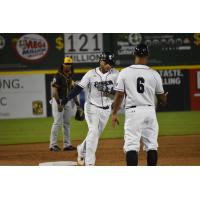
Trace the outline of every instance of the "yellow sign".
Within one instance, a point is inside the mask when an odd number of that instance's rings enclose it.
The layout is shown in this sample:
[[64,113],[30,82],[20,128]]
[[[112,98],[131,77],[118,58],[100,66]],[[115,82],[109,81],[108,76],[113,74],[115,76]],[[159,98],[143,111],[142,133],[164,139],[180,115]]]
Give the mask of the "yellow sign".
[[194,42],[197,46],[200,45],[200,33],[195,33],[194,36]]
[[58,50],[62,50],[64,47],[64,42],[62,37],[57,37],[55,43],[56,41],[56,47]]
[[42,115],[43,113],[43,105],[42,101],[36,100],[38,101],[34,101],[32,102],[32,106],[33,114],[36,115]]

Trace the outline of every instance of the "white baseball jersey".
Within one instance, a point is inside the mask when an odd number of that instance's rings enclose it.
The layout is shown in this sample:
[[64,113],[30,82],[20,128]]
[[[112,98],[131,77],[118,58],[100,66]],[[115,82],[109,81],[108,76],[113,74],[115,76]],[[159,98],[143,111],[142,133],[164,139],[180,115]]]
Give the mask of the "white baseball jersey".
[[115,90],[125,92],[126,99],[125,100],[125,108],[128,108],[132,106],[155,106],[155,94],[160,94],[164,93],[162,81],[161,77],[159,73],[145,65],[132,65],[120,71],[118,78],[115,88]]
[[104,87],[105,90],[109,92],[113,90],[116,83],[119,72],[115,69],[112,68],[111,70],[104,74],[100,71],[99,67],[89,71],[84,75],[82,79],[78,84],[79,86],[83,88],[87,87],[88,91],[88,94],[87,101],[97,106],[102,107],[110,106],[111,105],[113,100],[107,96],[102,92],[98,89]]
[[[80,87],[85,88],[87,87],[88,91],[88,95],[87,100],[84,107],[86,121],[88,125],[88,131],[87,136],[83,142],[78,148],[78,154],[85,159],[85,165],[95,165],[96,158],[95,154],[97,149],[98,143],[99,138],[105,127],[109,119],[111,111],[111,105],[113,101],[110,97],[106,96],[106,93],[101,90],[109,92],[113,90],[116,83],[119,72],[113,68],[108,72],[104,74],[98,68],[90,70],[86,73],[82,79],[78,84]],[[103,110],[102,107],[109,107]]]

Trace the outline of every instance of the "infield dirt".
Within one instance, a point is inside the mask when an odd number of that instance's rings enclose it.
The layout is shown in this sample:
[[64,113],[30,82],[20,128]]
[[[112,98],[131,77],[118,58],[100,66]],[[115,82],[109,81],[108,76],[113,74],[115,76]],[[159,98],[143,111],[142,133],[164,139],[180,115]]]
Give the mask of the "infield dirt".
[[[49,152],[47,143],[38,143],[36,144],[30,144],[8,145],[0,145],[0,165],[13,166],[31,166],[38,165],[43,162],[60,161],[76,161],[77,154],[76,151],[71,151]],[[200,166],[200,135],[194,135],[190,136],[165,136],[159,137],[159,158],[158,165],[163,166]],[[96,165],[101,166],[122,166],[126,165],[124,152],[123,151],[123,139],[104,139],[99,141],[99,144],[96,155],[97,158]],[[141,149],[139,156],[139,165],[146,165],[146,153]],[[76,145],[80,143],[80,141],[73,141],[73,145]]]

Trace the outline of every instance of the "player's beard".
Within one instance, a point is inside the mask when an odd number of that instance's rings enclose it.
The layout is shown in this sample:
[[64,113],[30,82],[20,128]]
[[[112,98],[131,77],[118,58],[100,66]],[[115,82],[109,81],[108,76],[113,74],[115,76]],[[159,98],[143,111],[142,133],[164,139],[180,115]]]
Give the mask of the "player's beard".
[[110,72],[111,66],[105,68],[104,66],[100,66],[100,69],[102,73],[107,73],[109,70]]
[[68,74],[71,70],[72,69],[67,69],[63,70],[64,72],[64,73]]
[[66,75],[67,74],[71,72],[71,68],[70,67],[66,68],[63,67],[63,71]]

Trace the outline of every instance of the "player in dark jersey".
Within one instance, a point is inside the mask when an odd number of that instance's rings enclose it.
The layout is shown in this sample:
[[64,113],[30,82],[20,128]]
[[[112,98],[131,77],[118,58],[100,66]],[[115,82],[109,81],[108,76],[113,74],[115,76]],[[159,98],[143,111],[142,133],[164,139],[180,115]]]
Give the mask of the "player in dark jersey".
[[64,108],[61,105],[61,100],[68,95],[70,91],[74,88],[74,81],[73,81],[71,76],[73,71],[72,65],[73,61],[71,57],[65,57],[64,62],[60,67],[56,75],[55,76],[51,85],[52,93],[52,112],[54,120],[51,130],[50,141],[50,145],[49,147],[50,151],[59,151],[61,150],[57,143],[57,138],[59,129],[63,124],[63,143],[64,141],[63,150],[65,151],[76,150],[76,147],[72,146],[70,140],[70,121],[72,114],[72,101],[74,101],[78,109],[80,109],[79,101],[75,98],[67,103]]

